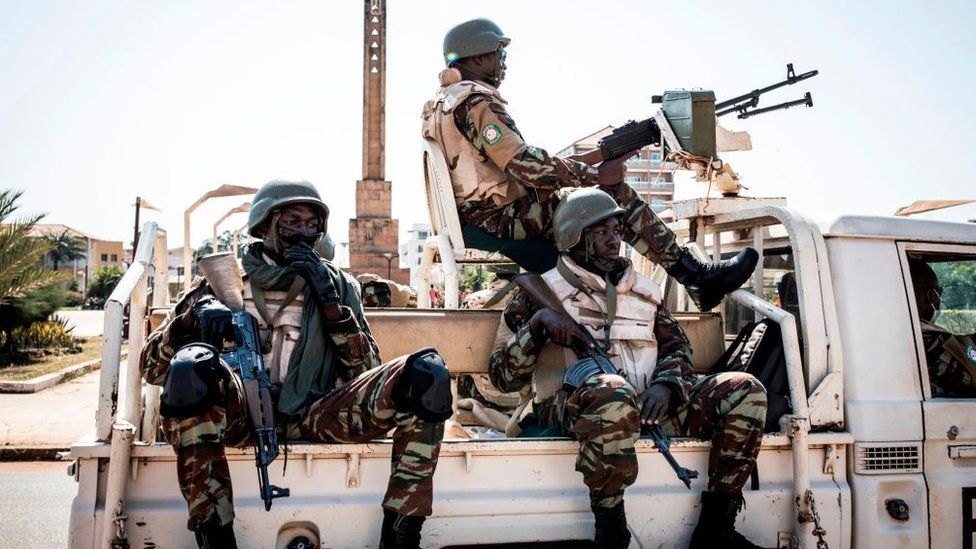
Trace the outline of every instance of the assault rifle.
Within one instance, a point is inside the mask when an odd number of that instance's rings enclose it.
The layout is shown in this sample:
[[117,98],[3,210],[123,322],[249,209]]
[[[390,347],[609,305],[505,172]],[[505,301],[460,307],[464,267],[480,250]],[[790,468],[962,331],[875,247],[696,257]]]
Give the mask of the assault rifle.
[[232,310],[233,345],[222,349],[221,358],[232,368],[238,371],[242,378],[245,398],[255,443],[255,458],[260,494],[266,510],[270,510],[274,498],[290,496],[290,490],[269,484],[268,467],[278,455],[279,451],[270,389],[271,385],[264,366],[256,319],[244,309],[243,284],[236,258],[229,251],[202,257],[198,262],[199,269],[219,301]]
[[[540,275],[530,274],[524,274],[515,278],[516,284],[532,298],[535,302],[543,307],[553,310],[567,318],[571,318],[561,303],[544,281]],[[616,373],[616,369],[611,363],[605,350],[582,324],[576,322],[580,338],[574,340],[572,348],[579,359],[589,359],[595,362],[599,369],[607,373]],[[692,480],[700,475],[697,471],[682,467],[675,459],[670,451],[671,439],[659,424],[655,424],[643,429],[650,437],[659,451],[665,458],[679,479],[690,489]],[[576,380],[576,387],[585,380]]]

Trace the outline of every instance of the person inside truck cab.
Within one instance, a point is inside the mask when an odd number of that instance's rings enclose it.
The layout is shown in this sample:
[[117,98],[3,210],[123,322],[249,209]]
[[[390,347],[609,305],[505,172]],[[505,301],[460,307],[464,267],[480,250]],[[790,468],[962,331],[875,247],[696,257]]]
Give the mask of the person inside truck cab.
[[648,259],[663,266],[674,279],[684,286],[701,311],[711,310],[726,294],[738,288],[751,276],[759,254],[748,247],[735,257],[718,263],[702,263],[688,250],[677,243],[676,236],[631,186],[624,182],[624,163],[631,154],[605,161],[598,150],[583,157],[588,163],[554,156],[525,142],[498,91],[506,73],[506,53],[510,40],[495,23],[487,19],[474,19],[453,27],[445,36],[442,50],[447,67],[440,73],[440,87],[434,99],[427,102],[423,111],[423,136],[437,143],[447,162],[466,246],[504,254],[529,272],[540,273],[554,267],[558,255],[552,244],[552,220],[561,187],[601,187],[627,211],[619,218],[622,238]]
[[920,322],[925,355],[933,397],[976,398],[976,334],[956,335],[935,324],[942,302],[943,289],[933,268],[923,259],[909,257],[908,261]]
[[[736,530],[733,523],[742,503],[742,487],[751,474],[761,443],[767,404],[765,388],[754,376],[736,371],[700,377],[692,368],[690,343],[682,328],[661,302],[662,291],[652,280],[637,273],[628,259],[619,256],[626,212],[606,193],[593,187],[570,192],[554,212],[554,236],[560,255],[556,267],[541,275],[539,294],[520,288],[504,311],[489,364],[489,376],[499,391],[530,391],[536,369],[542,355],[562,369],[565,383],[553,394],[533,394],[531,416],[542,428],[552,428],[581,442],[576,468],[583,475],[595,520],[595,541],[600,548],[627,548],[630,540],[624,505],[625,490],[639,475],[635,446],[643,425],[658,423],[671,435],[711,438],[708,490],[702,493],[702,510],[691,541],[691,548],[756,548]],[[577,330],[588,329],[596,344],[603,346],[616,370],[613,374],[593,370],[591,361],[578,359],[568,348],[586,341]],[[550,307],[540,305],[542,293]]]
[[[309,182],[271,181],[256,192],[249,216],[249,234],[261,240],[251,245],[243,259],[245,309],[257,318],[261,337],[265,338],[264,360],[272,382],[276,419],[282,438],[332,443],[359,443],[385,437],[392,430],[392,471],[383,504],[380,548],[419,548],[423,522],[431,513],[433,476],[446,421],[453,411],[450,378],[442,358],[430,347],[381,365],[379,351],[363,315],[357,281],[320,256],[314,248],[327,229],[329,209]],[[175,450],[179,484],[189,510],[188,528],[194,532],[199,547],[236,548],[232,488],[224,445],[242,446],[252,441],[241,381],[213,351],[222,345],[232,312],[215,298],[206,282],[198,278],[147,342],[139,363],[146,382],[164,387],[160,409],[164,434]]]

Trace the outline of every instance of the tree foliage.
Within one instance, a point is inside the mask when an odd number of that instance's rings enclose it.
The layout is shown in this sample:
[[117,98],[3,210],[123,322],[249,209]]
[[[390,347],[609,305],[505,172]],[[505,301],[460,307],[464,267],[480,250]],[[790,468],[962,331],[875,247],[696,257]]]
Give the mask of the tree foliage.
[[107,265],[96,270],[89,285],[88,291],[86,297],[85,307],[101,309],[121,279],[124,273],[117,265]]
[[18,208],[17,200],[22,196],[23,192],[8,189],[0,191],[0,304],[10,304],[14,299],[23,297],[34,290],[60,280],[60,275],[43,267],[43,256],[51,250],[51,244],[48,240],[29,236],[35,226],[44,216],[36,215],[15,219],[14,214]]
[[938,276],[939,284],[943,287],[942,302],[941,308],[945,310],[976,310],[976,259],[967,261],[959,261],[937,262],[930,264]]
[[[233,231],[226,230],[222,233],[218,234],[217,241],[217,252],[232,251]],[[204,240],[203,244],[194,250],[193,255],[193,259],[194,265],[200,257],[213,253],[212,242],[212,237]],[[238,257],[242,257],[246,249],[248,242],[248,236],[242,233],[238,238]]]
[[17,350],[10,347],[19,339],[11,336],[15,330],[36,323],[44,321],[51,315],[65,304],[68,297],[68,291],[58,283],[52,283],[35,289],[20,297],[0,305],[0,337],[3,341],[4,351],[8,353]]
[[62,262],[68,262],[77,259],[84,258],[87,250],[83,240],[77,237],[70,235],[66,229],[62,233],[55,235],[48,235],[45,237],[52,246],[48,254],[51,258],[53,263],[53,269],[57,270]]
[[474,292],[487,288],[490,283],[495,279],[495,275],[480,265],[475,266],[467,266],[463,267],[459,275],[459,289],[462,291]]

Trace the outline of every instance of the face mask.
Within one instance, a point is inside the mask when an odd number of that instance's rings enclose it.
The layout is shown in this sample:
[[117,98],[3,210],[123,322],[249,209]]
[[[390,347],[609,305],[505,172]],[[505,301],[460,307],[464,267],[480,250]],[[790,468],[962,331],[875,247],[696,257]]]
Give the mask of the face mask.
[[322,232],[303,232],[278,224],[277,226],[278,238],[281,242],[290,246],[296,246],[303,243],[313,247],[322,236]]

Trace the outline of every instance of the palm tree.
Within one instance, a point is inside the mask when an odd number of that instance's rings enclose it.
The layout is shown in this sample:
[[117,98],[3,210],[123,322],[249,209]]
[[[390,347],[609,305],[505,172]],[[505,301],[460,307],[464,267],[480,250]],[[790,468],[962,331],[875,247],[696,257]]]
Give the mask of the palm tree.
[[49,241],[52,246],[49,254],[53,262],[53,270],[57,271],[61,262],[66,262],[85,257],[86,248],[81,239],[70,235],[67,230],[58,235],[47,235],[45,238]]
[[23,296],[33,290],[60,280],[60,275],[44,268],[42,262],[44,255],[51,250],[51,243],[46,239],[30,237],[30,234],[34,226],[42,219],[44,215],[34,215],[19,219],[11,219],[18,207],[17,202],[24,192],[7,189],[0,191],[0,304],[8,303],[12,300]]

